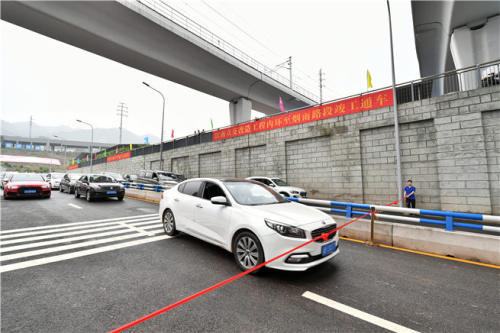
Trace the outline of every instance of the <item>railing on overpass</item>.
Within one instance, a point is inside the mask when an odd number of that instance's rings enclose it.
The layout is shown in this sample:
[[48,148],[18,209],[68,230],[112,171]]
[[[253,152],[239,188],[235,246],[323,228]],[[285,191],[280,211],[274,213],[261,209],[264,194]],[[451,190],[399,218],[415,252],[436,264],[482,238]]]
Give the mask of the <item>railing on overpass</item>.
[[[443,211],[422,209],[406,208],[387,206],[364,204],[312,199],[286,197],[287,200],[301,203],[312,206],[320,210],[328,212],[345,214],[349,218],[369,214],[372,209],[375,209],[377,217],[381,219],[398,222],[423,223],[444,226],[447,231],[454,231],[454,227],[486,231],[491,232],[500,233],[500,227],[470,223],[453,221],[455,219],[477,221],[500,224],[500,216]],[[405,216],[405,214],[416,216],[428,216],[445,218],[441,220],[434,218]],[[391,214],[380,214],[379,212],[393,213]]]
[[138,2],[152,10],[161,16],[173,22],[219,49],[276,81],[288,87],[294,91],[314,101],[319,101],[317,96],[294,82],[290,87],[290,79],[280,74],[253,58],[243,51],[234,46],[230,43],[224,40],[193,20],[178,11],[161,0],[138,0]]

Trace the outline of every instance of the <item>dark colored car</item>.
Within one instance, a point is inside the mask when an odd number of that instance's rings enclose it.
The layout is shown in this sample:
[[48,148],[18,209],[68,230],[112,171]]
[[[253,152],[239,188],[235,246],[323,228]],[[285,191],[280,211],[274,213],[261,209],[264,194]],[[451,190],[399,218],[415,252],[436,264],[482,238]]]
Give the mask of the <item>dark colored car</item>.
[[72,173],[68,173],[63,176],[60,182],[60,184],[59,188],[61,192],[65,192],[65,191],[71,194],[73,194],[75,190],[75,185],[78,180],[82,175],[83,174]]
[[42,176],[36,174],[22,173],[18,173],[11,175],[4,187],[4,199],[18,198],[29,197],[35,197],[50,198],[51,194],[51,189],[50,184],[46,182]]
[[88,200],[86,201],[91,201],[97,198],[105,198],[116,197],[119,201],[123,200],[125,193],[125,187],[113,178],[109,176],[97,174],[83,174],[78,180],[75,185],[75,197],[78,198],[82,195]]
[[158,170],[141,170],[136,180],[137,183],[157,185],[167,186],[174,186],[181,182],[185,180],[185,177],[181,175],[169,172]]

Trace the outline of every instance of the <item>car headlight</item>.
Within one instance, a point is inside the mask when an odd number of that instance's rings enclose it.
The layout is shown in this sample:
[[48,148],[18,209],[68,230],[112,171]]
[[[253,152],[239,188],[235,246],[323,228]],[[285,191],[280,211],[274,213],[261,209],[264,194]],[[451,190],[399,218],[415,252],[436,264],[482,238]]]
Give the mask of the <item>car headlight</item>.
[[43,189],[47,189],[51,187],[47,184],[45,184],[41,186]]
[[90,187],[94,189],[100,189],[100,185],[96,184],[91,184]]
[[8,189],[17,189],[20,187],[17,185],[8,185],[8,187],[7,185]]
[[304,230],[296,227],[291,226],[281,223],[267,219],[265,219],[265,222],[268,227],[274,230],[280,234],[287,237],[300,238],[306,238]]

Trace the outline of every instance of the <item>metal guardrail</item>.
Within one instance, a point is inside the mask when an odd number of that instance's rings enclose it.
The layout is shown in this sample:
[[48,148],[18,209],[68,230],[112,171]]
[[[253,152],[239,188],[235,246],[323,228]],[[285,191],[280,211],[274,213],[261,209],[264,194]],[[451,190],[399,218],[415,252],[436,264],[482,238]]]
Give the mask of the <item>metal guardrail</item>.
[[210,31],[198,23],[183,14],[161,0],[138,0],[137,2],[151,10],[163,18],[171,21],[231,56],[278,82],[298,93],[316,102],[319,100],[317,96],[299,85],[294,83],[290,86],[290,79],[276,72],[276,70],[272,69],[253,58],[246,53]]
[[[455,226],[456,227],[500,233],[500,227],[460,222],[453,221],[455,219],[481,221],[500,224],[500,216],[443,211],[420,209],[415,209],[376,205],[342,202],[312,199],[286,197],[286,200],[307,204],[324,211],[345,214],[349,219],[354,215],[362,216],[370,213],[371,209],[375,209],[377,218],[395,221],[401,221],[415,223],[425,223],[445,226],[445,230],[449,231],[453,231]],[[432,219],[421,217],[411,217],[398,215],[382,214],[378,212],[387,212],[401,214],[421,215],[426,216],[444,217],[445,220]],[[343,208],[328,208],[323,206],[328,206],[341,207]],[[356,209],[363,209],[366,211],[354,210]]]
[[126,187],[124,188],[129,188],[141,190],[146,190],[158,192],[162,192],[163,191],[171,188],[171,187],[159,185],[150,184],[134,183],[129,182],[125,182],[122,184]]

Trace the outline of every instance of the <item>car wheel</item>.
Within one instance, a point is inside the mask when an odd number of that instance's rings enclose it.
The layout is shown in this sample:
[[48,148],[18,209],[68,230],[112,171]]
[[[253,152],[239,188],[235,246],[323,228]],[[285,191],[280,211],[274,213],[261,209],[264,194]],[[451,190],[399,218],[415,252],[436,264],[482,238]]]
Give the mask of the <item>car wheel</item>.
[[89,189],[88,191],[87,189],[86,194],[86,200],[89,202],[93,201],[92,200],[91,194]]
[[123,201],[124,197],[125,196],[118,196],[118,201]]
[[80,195],[77,188],[75,188],[75,198],[80,198]]
[[[261,244],[257,237],[252,232],[245,231],[238,234],[233,244],[233,252],[236,262],[238,266],[241,270],[246,271],[264,262],[264,252],[262,248]],[[251,272],[256,274],[260,269]]]
[[167,235],[172,236],[173,236],[178,233],[177,232],[176,228],[174,215],[170,209],[168,209],[164,211],[163,215],[162,220],[164,231]]
[[285,197],[289,197],[291,196],[287,193],[285,192],[281,192],[279,193]]

